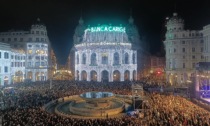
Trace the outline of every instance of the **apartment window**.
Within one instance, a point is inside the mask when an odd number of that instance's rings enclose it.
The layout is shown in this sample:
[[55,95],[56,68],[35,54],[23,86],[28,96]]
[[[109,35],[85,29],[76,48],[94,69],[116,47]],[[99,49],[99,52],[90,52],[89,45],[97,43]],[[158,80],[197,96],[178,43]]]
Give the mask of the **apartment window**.
[[41,66],[45,66],[45,62],[41,62]]
[[191,36],[191,33],[189,33],[189,36]]
[[200,43],[204,43],[203,39],[202,41],[201,39]]
[[36,45],[36,47],[40,47],[40,45]]
[[203,47],[201,47],[201,52],[203,52]]
[[176,50],[174,47],[174,52],[175,54]]
[[34,31],[30,32],[33,34],[34,34]]
[[182,48],[182,52],[185,52],[185,48]]
[[9,53],[5,52],[4,54],[4,58],[7,59],[9,59]]
[[39,38],[36,38],[36,41],[39,42]]
[[11,67],[14,67],[14,62],[12,62],[11,65]]
[[30,39],[27,41],[31,42],[32,40],[32,38],[28,38]]
[[201,59],[204,59],[204,56],[201,56]]
[[183,68],[185,68],[185,63],[183,63]]
[[17,60],[17,55],[15,55],[15,60]]
[[28,67],[31,67],[31,62],[28,62]]
[[37,67],[41,66],[40,65],[40,62],[36,62],[35,65]]
[[195,63],[192,63],[192,68],[195,68]]
[[32,45],[28,45],[28,47],[32,47]]
[[23,62],[23,67],[25,67],[25,62]]
[[195,52],[195,48],[193,46],[192,51],[193,52]]
[[15,58],[14,57],[14,55],[11,55],[11,59]]
[[192,59],[195,59],[195,56],[193,54]]
[[17,41],[17,38],[14,38],[14,41]]
[[44,38],[41,38],[41,42],[44,42]]
[[8,67],[6,65],[4,68],[4,72],[7,73],[8,73]]
[[183,59],[185,59],[185,56],[183,56]]
[[182,41],[182,44],[185,44],[185,41]]
[[31,54],[32,52],[32,50],[28,50],[28,53]]
[[39,34],[39,31],[36,31],[36,34]]
[[32,58],[32,56],[28,56],[28,59],[31,60]]
[[41,58],[38,56],[35,57],[37,61],[38,60]]
[[192,36],[194,36],[194,33],[192,33]]
[[9,43],[11,40],[11,38],[8,38]]
[[44,56],[43,57],[42,55],[41,60],[44,60]]

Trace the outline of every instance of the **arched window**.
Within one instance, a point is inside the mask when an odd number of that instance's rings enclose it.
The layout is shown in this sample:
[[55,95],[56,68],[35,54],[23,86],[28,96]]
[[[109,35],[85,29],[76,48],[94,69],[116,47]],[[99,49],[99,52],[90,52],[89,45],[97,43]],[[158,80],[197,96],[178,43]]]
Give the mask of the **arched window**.
[[114,54],[114,58],[113,56],[114,60],[113,58],[114,62],[113,65],[118,65],[119,63],[119,55],[116,51]]
[[124,56],[124,62],[125,64],[129,64],[129,58],[128,53],[125,53]]
[[96,65],[97,64],[96,61],[96,53],[92,53],[91,56],[91,65]]
[[133,64],[136,64],[136,58],[135,53],[133,53],[132,58]]
[[87,54],[83,53],[82,58],[82,64],[86,64],[86,55]]
[[102,64],[108,64],[108,56],[105,54],[103,54],[102,57]]
[[77,53],[77,64],[79,64],[79,55]]

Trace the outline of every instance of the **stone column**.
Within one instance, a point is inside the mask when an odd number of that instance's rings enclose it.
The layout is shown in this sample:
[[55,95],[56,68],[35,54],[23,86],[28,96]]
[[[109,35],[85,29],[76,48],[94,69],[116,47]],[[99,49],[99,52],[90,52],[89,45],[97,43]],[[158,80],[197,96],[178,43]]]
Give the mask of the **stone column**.
[[35,77],[36,79],[35,72],[35,71],[32,71],[32,81],[35,82]]
[[133,50],[129,51],[129,64],[133,64],[132,57],[133,51],[131,51]]
[[82,74],[80,69],[79,74],[79,81],[81,81],[81,75],[82,77],[81,73]]
[[133,71],[132,70],[128,72],[130,72],[130,81],[133,81]]
[[97,82],[100,82],[101,80],[101,73],[98,69],[96,72],[97,72]]
[[110,70],[110,82],[113,82],[113,72],[114,71]]
[[120,77],[121,75],[120,81],[124,81],[124,71],[120,71]]
[[87,81],[90,81],[90,71],[87,71]]

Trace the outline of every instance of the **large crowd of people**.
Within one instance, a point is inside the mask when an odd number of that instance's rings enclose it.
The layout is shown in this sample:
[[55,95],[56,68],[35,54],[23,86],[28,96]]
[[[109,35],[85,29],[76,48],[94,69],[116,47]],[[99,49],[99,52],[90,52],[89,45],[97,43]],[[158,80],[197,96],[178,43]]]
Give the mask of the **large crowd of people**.
[[[153,93],[146,93],[149,106],[142,113],[143,117],[141,116],[129,116],[127,115],[120,118],[93,119],[79,119],[62,117],[52,113],[49,113],[41,109],[42,106],[50,101],[63,97],[73,95],[77,95],[85,92],[92,91],[109,91],[115,93],[115,94],[130,95],[132,94],[131,83],[141,83],[145,87],[153,87],[145,82],[114,82],[110,83],[88,82],[66,81],[53,81],[53,85],[50,90],[50,82],[30,82],[19,84],[9,86],[14,87],[4,91],[3,102],[6,108],[5,110],[1,111],[3,126],[23,126],[27,125],[32,126],[94,126],[206,126],[210,125],[210,113],[206,110],[194,104],[187,99],[179,96],[175,96],[171,94],[164,94],[152,92]],[[154,85],[155,88],[158,85]]]

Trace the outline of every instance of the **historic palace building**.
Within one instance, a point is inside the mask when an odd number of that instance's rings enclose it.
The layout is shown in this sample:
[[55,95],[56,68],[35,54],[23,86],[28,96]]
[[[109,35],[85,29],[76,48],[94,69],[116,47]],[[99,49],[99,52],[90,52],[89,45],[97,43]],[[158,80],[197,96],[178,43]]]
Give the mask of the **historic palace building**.
[[[32,25],[29,31],[14,31],[14,30],[6,32],[1,32],[0,35],[1,48],[0,51],[0,63],[1,61],[0,67],[0,71],[1,71],[0,75],[1,85],[13,83],[23,82],[25,79],[33,81],[44,81],[48,79],[52,74],[48,72],[53,72],[51,68],[56,64],[53,59],[55,59],[55,57],[51,48],[45,25],[41,23],[39,19],[37,19],[37,22]],[[9,54],[4,54],[7,53]]]
[[[132,42],[129,38],[126,27],[120,26],[122,25],[117,26],[107,25],[100,25],[92,27],[88,26],[89,27],[84,27],[82,17],[79,22],[79,26],[76,29],[74,38],[75,42],[75,80],[94,81],[103,82],[124,81],[137,80],[137,50],[132,48]],[[79,30],[83,30],[82,32]]]
[[166,25],[167,31],[165,35],[165,40],[164,42],[166,54],[166,77],[167,81],[174,85],[179,84],[186,84],[191,82],[191,78],[194,74],[195,72],[196,64],[199,62],[209,62],[210,52],[209,54],[210,40],[210,26],[208,25],[204,27],[203,26],[203,30],[185,30],[184,27],[184,20],[177,15],[177,13],[174,13],[172,17],[169,19],[167,19]]

